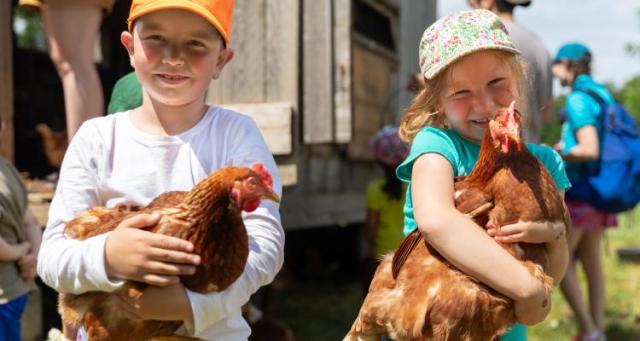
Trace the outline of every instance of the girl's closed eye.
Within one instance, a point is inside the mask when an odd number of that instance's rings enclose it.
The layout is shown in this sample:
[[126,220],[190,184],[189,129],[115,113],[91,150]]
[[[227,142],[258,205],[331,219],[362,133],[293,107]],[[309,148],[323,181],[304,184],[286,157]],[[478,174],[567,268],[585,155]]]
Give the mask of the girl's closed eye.
[[458,90],[454,91],[450,94],[447,97],[451,99],[462,99],[468,97],[470,93],[470,91],[465,89],[461,89],[463,90]]
[[491,87],[498,87],[506,84],[506,79],[504,78],[497,78],[492,80],[487,84]]

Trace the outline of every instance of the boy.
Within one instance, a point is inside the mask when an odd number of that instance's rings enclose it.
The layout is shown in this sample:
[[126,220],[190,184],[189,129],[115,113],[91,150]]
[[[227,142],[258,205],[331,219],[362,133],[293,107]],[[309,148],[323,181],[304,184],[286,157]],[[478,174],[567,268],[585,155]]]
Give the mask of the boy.
[[48,227],[44,235],[38,272],[45,282],[59,291],[75,294],[93,290],[112,291],[120,287],[126,279],[151,283],[140,300],[123,297],[121,309],[132,318],[186,321],[178,333],[209,340],[239,340],[248,338],[251,330],[241,316],[240,308],[259,287],[270,282],[282,265],[284,239],[277,204],[264,202],[257,210],[243,216],[249,237],[250,255],[243,275],[225,291],[204,295],[188,291],[178,281],[179,275],[192,273],[201,259],[189,252],[193,246],[184,240],[150,233],[136,229],[155,223],[159,216],[139,215],[125,221],[113,232],[83,241],[67,239],[62,234],[65,223],[92,206],[112,207],[118,204],[145,205],[158,194],[172,190],[188,190],[209,173],[226,165],[246,165],[261,162],[273,176],[275,193],[282,194],[276,165],[254,122],[250,118],[225,109],[204,105],[204,94],[212,79],[217,79],[224,67],[234,56],[229,46],[233,0],[133,0],[129,16],[129,31],[123,32],[121,38],[143,89],[143,103],[139,108],[87,121],[71,142],[61,168],[59,184],[50,209]]

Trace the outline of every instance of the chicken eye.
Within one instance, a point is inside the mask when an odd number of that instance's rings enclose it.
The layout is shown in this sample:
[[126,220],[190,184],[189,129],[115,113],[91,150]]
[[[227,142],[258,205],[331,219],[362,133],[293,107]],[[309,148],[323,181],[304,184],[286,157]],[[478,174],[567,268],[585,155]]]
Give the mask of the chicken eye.
[[252,178],[249,178],[248,184],[250,188],[255,188],[257,186],[257,182],[255,178],[254,177],[250,177]]

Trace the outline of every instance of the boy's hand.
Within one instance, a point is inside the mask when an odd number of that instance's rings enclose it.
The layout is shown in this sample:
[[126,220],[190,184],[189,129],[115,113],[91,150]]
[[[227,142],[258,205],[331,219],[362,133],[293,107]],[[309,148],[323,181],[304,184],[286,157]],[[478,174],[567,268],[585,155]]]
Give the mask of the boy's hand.
[[487,233],[494,238],[497,242],[504,243],[524,242],[531,243],[545,243],[553,241],[564,235],[565,227],[563,220],[557,222],[520,222],[513,224],[507,225],[497,228],[490,221],[487,225]]
[[37,258],[34,252],[30,252],[22,256],[18,261],[18,265],[21,271],[20,275],[23,280],[27,281],[35,278],[37,274],[36,271],[36,264]]
[[179,276],[193,274],[200,261],[200,256],[191,253],[193,249],[193,244],[179,238],[158,234],[138,229],[156,224],[161,216],[157,214],[140,214],[125,220],[115,229],[107,239],[105,245],[105,269],[108,275],[119,278],[144,282],[152,285],[165,286],[179,282]]
[[187,294],[182,284],[178,283],[162,287],[150,286],[144,289],[139,297],[132,297],[128,294],[128,290],[120,290],[116,293],[117,305],[121,312],[128,318],[134,320],[147,320],[151,319],[155,320],[174,321],[189,321],[193,320],[193,316]]

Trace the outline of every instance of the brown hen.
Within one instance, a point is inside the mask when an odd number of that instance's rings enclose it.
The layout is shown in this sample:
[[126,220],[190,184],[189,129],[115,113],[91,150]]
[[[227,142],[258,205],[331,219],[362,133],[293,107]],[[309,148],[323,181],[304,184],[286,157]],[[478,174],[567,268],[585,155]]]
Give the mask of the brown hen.
[[[261,164],[255,164],[251,169],[242,167],[225,167],[211,174],[200,182],[189,192],[167,192],[158,196],[144,208],[120,206],[112,209],[98,207],[90,209],[68,223],[64,231],[66,236],[81,240],[113,230],[125,219],[140,213],[158,213],[162,216],[157,224],[146,229],[152,232],[181,238],[194,243],[194,253],[200,255],[201,261],[193,275],[181,276],[181,281],[185,287],[194,292],[205,293],[224,290],[243,273],[248,255],[248,237],[241,215],[241,211],[251,212],[259,206],[261,199],[280,200],[272,188],[272,177]],[[147,340],[173,334],[183,322],[149,320],[135,321],[125,318],[115,306],[115,293],[89,292],[79,295],[63,294],[59,300],[64,325],[74,328],[84,326],[90,340]],[[127,290],[130,297],[139,297],[146,284],[129,281],[121,290]]]
[[66,131],[58,132],[54,131],[47,125],[43,123],[40,123],[35,126],[35,131],[41,136],[43,149],[46,157],[50,165],[55,168],[60,168],[68,145],[68,137]]
[[[388,336],[397,341],[406,340],[496,340],[512,325],[516,322],[513,301],[462,272],[451,264],[423,239],[422,235],[417,228],[405,238],[395,253],[384,258],[378,268],[357,318],[344,340],[378,340],[383,336]],[[458,210],[472,218],[480,226],[485,227],[490,220],[497,228],[520,221],[541,222],[564,222],[567,233],[570,224],[565,205],[552,177],[543,165],[530,152],[520,138],[520,115],[512,108],[501,109],[491,121],[483,139],[477,164],[467,178],[455,183],[455,205]],[[547,291],[552,289],[553,279],[545,273],[548,269],[548,257],[545,245],[520,242],[502,244],[513,256],[520,260],[532,274],[543,282]]]

